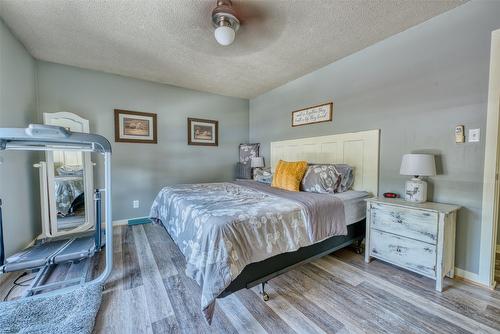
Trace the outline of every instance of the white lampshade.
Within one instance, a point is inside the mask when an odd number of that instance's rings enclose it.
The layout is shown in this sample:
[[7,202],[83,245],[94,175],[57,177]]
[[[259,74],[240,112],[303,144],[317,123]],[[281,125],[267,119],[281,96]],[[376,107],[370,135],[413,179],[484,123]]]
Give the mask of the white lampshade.
[[215,29],[214,35],[218,43],[224,46],[228,46],[228,45],[232,44],[235,38],[235,33],[234,29],[228,26],[220,26]]
[[251,158],[251,167],[254,168],[261,168],[265,166],[264,161],[264,157],[255,157]]
[[404,154],[402,160],[400,171],[401,175],[426,176],[431,176],[436,175],[436,169],[434,155],[428,154]]

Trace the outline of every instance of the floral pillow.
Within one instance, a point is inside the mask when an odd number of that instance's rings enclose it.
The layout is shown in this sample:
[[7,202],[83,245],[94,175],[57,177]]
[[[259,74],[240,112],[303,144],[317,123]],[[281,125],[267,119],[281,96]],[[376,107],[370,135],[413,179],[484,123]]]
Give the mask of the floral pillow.
[[354,183],[354,171],[352,166],[345,164],[334,164],[334,166],[341,177],[341,181],[337,188],[337,192],[344,192],[352,188],[352,187]]
[[307,192],[324,193],[332,193],[337,192],[337,190],[342,181],[341,176],[333,164],[317,164],[309,166],[307,171],[302,180],[301,184],[302,190]]
[[259,143],[256,143],[252,144],[240,144],[239,147],[239,157],[240,163],[247,165],[248,164],[249,166],[251,162],[251,158],[260,156],[259,155],[259,151],[260,145]]

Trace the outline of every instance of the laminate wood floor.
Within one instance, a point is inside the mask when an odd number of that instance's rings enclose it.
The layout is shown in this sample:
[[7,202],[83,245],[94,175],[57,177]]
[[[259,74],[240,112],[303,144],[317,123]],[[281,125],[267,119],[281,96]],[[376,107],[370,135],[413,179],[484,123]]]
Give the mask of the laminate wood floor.
[[[449,333],[500,333],[500,292],[478,287],[459,280],[446,279],[444,293],[434,291],[434,281],[376,260],[369,264],[365,264],[362,256],[349,249],[342,250],[286,273],[270,281],[267,288],[271,300],[264,302],[257,288],[240,291],[217,301],[212,327],[206,324],[200,310],[200,288],[194,281],[185,276],[185,260],[162,226],[149,225],[121,226],[114,229],[114,270],[105,288],[102,304],[94,328],[94,333]],[[96,273],[103,264],[102,259],[94,264]]]

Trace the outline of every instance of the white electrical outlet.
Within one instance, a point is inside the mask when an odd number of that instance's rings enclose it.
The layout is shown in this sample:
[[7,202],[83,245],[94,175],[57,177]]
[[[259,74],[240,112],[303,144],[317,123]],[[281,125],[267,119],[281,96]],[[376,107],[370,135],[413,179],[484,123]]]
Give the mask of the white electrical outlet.
[[480,129],[470,129],[469,132],[469,136],[468,141],[471,142],[480,142]]
[[139,200],[134,200],[133,203],[133,208],[139,208]]

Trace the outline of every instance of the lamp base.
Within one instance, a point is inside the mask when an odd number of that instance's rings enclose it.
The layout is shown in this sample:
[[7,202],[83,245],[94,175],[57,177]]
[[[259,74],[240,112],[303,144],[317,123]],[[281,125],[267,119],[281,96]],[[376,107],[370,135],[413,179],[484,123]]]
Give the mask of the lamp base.
[[410,179],[406,182],[405,191],[405,200],[408,201],[418,203],[423,203],[427,201],[427,182],[417,177]]

